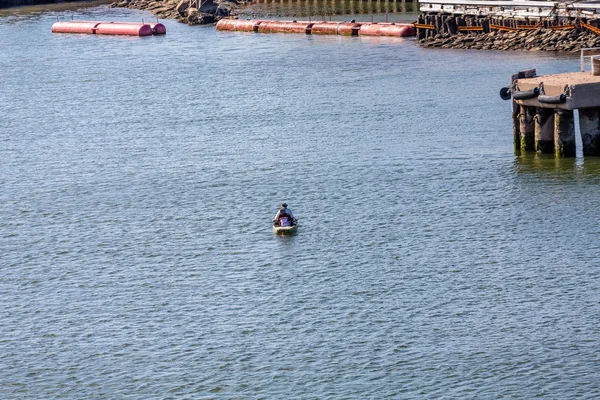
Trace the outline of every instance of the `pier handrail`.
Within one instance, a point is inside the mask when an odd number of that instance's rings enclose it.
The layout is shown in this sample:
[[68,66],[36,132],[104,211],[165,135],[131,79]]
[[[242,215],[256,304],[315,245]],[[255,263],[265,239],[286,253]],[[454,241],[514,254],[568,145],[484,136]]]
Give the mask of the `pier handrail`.
[[462,5],[481,6],[485,7],[490,6],[501,6],[512,7],[516,6],[527,7],[544,7],[557,6],[561,5],[569,9],[597,9],[599,6],[598,0],[591,1],[565,2],[550,0],[421,0],[418,4],[431,4],[454,5]]
[[590,59],[590,63],[592,63],[592,57],[600,55],[600,47],[596,47],[592,48],[582,48],[580,52],[580,60],[581,72],[585,72],[585,59],[588,58]]

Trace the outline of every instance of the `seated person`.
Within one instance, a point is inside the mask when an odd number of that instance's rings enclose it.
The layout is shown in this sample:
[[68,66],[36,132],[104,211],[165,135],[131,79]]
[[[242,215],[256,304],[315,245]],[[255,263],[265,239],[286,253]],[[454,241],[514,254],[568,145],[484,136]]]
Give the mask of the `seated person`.
[[295,224],[295,219],[290,209],[287,208],[286,202],[282,203],[280,208],[273,220],[274,225],[279,225],[279,219],[286,216],[291,226]]

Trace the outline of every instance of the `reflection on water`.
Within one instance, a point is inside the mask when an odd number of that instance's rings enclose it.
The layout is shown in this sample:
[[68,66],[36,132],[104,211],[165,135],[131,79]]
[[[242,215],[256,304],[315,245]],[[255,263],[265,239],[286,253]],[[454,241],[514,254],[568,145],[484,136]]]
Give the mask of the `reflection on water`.
[[389,22],[413,20],[418,10],[418,2],[382,1],[349,0],[258,0],[251,5],[244,9],[241,15],[252,17],[319,17],[317,19],[333,19],[337,16],[361,16],[360,20],[391,21]]
[[567,177],[571,178],[576,177],[592,177],[595,179],[600,179],[600,159],[593,157],[562,158],[556,157],[552,154],[521,153],[515,156],[515,170],[520,173],[550,175],[556,178]]

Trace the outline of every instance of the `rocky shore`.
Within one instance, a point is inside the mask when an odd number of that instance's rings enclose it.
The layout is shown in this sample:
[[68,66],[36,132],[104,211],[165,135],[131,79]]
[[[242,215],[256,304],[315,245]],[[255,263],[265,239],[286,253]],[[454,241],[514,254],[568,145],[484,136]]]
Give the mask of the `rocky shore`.
[[168,19],[176,19],[181,22],[193,25],[210,24],[221,18],[235,15],[236,11],[247,2],[244,0],[161,0],[120,0],[111,4],[110,7],[116,7],[137,9],[150,11],[159,18]]
[[581,48],[600,47],[600,36],[592,32],[575,29],[564,31],[560,31],[545,29],[510,32],[500,31],[494,31],[487,33],[461,33],[453,34],[449,33],[439,34],[433,37],[419,40],[419,44],[424,47],[432,47],[462,49],[497,50],[515,50],[561,52],[578,52]]
[[[443,15],[434,16],[428,15],[422,15],[417,22],[430,24],[435,27],[435,31],[418,29],[417,42],[423,47],[462,49],[534,51],[555,52],[578,52],[583,48],[600,47],[600,35],[582,28],[578,25],[573,29],[554,29],[544,28],[510,31],[490,29],[492,23],[500,23],[497,21],[477,18],[465,19],[458,17],[453,19]],[[197,25],[213,23],[224,17],[235,16],[245,6],[251,3],[251,0],[119,0],[109,6],[146,10],[151,12],[159,18],[168,19],[176,19],[181,22],[191,25]],[[457,29],[466,22],[468,27],[481,26],[479,31],[470,32]],[[503,21],[504,25],[517,26],[518,21]]]

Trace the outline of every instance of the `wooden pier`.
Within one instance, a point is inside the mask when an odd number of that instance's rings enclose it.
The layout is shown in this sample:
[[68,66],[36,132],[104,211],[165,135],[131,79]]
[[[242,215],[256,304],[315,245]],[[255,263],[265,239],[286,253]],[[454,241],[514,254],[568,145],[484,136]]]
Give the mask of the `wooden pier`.
[[582,60],[589,57],[592,62],[592,71],[585,71],[584,67],[578,72],[541,76],[537,76],[535,70],[522,71],[512,77],[511,86],[502,89],[500,94],[503,99],[512,99],[513,132],[516,151],[534,152],[554,154],[559,157],[574,157],[576,153],[575,142],[575,118],[577,113],[584,156],[600,156],[600,49],[587,49],[582,51]]
[[537,20],[555,16],[565,18],[574,18],[585,17],[590,19],[594,19],[600,17],[600,1],[563,2],[553,1],[543,1],[521,0],[508,1],[492,0],[419,0],[420,12],[428,14],[435,13],[471,16],[481,16],[483,17],[492,16],[496,18],[513,18],[520,19]]
[[[577,33],[584,32],[590,32],[600,36],[600,0],[569,3],[564,2],[516,0],[512,1],[486,0],[419,0],[419,6],[420,14],[415,24],[419,41],[430,46],[433,41],[444,42],[444,39],[468,34],[478,36],[494,33],[523,33],[527,35],[535,35],[539,30],[543,30],[551,41],[551,35],[562,39],[561,32]],[[571,46],[567,43],[558,47],[540,46],[536,44],[531,48],[544,47],[544,50],[557,51],[577,51],[581,47],[578,43]],[[445,43],[433,43],[433,47],[442,47]],[[574,38],[574,34],[570,36],[569,41]],[[598,46],[595,44],[582,47]]]

